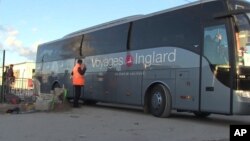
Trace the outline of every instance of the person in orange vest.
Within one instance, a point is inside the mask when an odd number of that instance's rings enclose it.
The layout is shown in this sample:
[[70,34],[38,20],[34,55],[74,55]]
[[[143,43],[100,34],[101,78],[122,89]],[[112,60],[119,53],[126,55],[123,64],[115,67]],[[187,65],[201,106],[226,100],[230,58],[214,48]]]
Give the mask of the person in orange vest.
[[78,102],[81,95],[81,88],[83,87],[84,90],[85,80],[85,79],[84,75],[86,70],[86,66],[85,65],[81,59],[78,59],[76,64],[73,69],[71,74],[72,76],[72,81],[74,88],[74,98],[73,107],[79,107],[79,102]]

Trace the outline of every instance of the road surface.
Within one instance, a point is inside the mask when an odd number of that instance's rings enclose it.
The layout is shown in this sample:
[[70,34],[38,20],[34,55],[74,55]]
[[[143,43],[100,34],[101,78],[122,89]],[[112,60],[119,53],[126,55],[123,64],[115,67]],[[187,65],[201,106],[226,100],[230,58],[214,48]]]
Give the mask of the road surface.
[[191,114],[173,112],[173,115],[169,118],[158,118],[148,114],[146,114],[140,109],[106,105],[89,106],[85,105],[80,108],[61,112],[41,112],[25,114],[0,114],[0,140],[3,141],[79,141],[225,141],[229,140],[229,124],[250,124],[250,116],[232,116],[212,115],[208,118],[202,119],[197,118]]

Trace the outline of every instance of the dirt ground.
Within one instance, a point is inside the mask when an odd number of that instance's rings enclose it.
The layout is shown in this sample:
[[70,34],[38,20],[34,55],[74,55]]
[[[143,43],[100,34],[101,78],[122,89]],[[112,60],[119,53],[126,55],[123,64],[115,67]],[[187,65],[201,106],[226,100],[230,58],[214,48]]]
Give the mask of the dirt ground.
[[21,141],[112,141],[118,140],[121,141],[153,141],[151,140],[160,141],[225,141],[229,140],[229,124],[250,124],[250,120],[249,116],[233,116],[233,117],[213,115],[206,119],[199,119],[191,114],[174,113],[170,118],[158,118],[148,114],[143,113],[142,109],[137,108],[113,106],[103,104],[99,104],[95,106],[91,106],[85,105],[80,108],[73,109],[71,108],[65,111],[49,112],[40,112],[21,114],[0,114],[0,140],[5,141],[12,141],[16,140]]

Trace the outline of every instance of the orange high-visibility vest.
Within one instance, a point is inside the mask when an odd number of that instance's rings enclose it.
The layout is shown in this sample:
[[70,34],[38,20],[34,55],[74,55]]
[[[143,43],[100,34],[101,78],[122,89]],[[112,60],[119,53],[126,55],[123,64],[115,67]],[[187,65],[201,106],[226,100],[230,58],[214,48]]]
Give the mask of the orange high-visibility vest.
[[82,75],[78,72],[78,68],[82,66],[80,64],[76,64],[74,67],[72,73],[73,71],[72,81],[74,86],[75,85],[79,85],[83,86],[85,84],[85,80],[84,75]]

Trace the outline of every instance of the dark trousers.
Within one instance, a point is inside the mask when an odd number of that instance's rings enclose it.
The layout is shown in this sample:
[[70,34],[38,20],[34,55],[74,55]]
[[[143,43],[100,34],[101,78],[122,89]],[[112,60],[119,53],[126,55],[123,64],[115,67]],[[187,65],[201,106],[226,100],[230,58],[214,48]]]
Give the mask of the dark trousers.
[[74,85],[74,99],[73,106],[75,107],[79,107],[79,101],[81,94],[81,88],[84,86],[78,85]]

